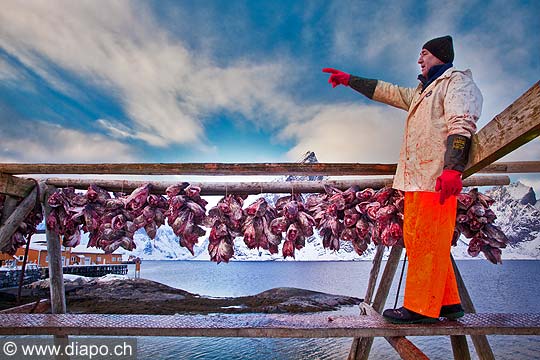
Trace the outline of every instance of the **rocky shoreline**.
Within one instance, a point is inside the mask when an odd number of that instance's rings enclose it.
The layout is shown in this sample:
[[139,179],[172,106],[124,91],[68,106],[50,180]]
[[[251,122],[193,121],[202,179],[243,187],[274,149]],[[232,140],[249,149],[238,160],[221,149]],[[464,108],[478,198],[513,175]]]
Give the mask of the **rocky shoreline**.
[[[300,313],[338,310],[340,306],[355,305],[361,302],[359,298],[335,295],[295,288],[274,288],[255,295],[238,297],[208,297],[178,289],[156,282],[144,279],[131,279],[123,277],[89,278],[77,278],[72,281],[66,280],[65,284],[68,313],[132,314],[154,314],[158,315],[175,314],[243,313]],[[49,292],[48,281],[43,280],[24,287],[23,302],[32,302],[39,298],[49,298]],[[0,292],[1,297],[5,300],[16,294],[16,288]],[[9,302],[2,301],[4,308],[9,307]]]

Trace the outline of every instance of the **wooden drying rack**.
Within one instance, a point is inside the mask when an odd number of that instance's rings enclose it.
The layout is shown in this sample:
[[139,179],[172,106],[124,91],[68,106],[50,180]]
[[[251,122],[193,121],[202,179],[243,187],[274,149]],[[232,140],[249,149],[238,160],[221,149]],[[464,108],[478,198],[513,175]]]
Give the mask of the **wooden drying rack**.
[[[0,334],[49,334],[60,340],[67,341],[66,336],[81,334],[124,335],[225,336],[260,336],[314,337],[355,336],[348,359],[368,359],[374,336],[384,336],[403,359],[428,358],[417,347],[404,337],[410,335],[450,335],[455,359],[471,359],[465,335],[470,335],[480,359],[495,359],[486,337],[489,334],[507,334],[540,335],[539,314],[524,316],[507,314],[497,315],[474,315],[475,309],[457,267],[453,261],[463,307],[468,314],[460,321],[444,325],[389,325],[382,322],[380,313],[385,304],[403,249],[395,245],[391,250],[380,280],[377,282],[385,246],[378,246],[371,271],[366,295],[361,306],[362,317],[347,321],[342,318],[333,326],[304,319],[312,326],[308,329],[299,328],[282,316],[254,315],[240,326],[221,327],[214,322],[190,317],[176,318],[172,317],[116,315],[87,315],[88,319],[75,315],[66,314],[66,307],[59,235],[47,229],[47,245],[50,258],[49,271],[51,282],[50,314],[14,314],[31,309],[31,305],[21,307],[11,313],[1,312],[0,317]],[[0,221],[0,247],[5,244],[33,207],[39,192],[47,215],[51,212],[46,200],[56,187],[72,186],[76,188],[87,188],[89,184],[96,184],[110,191],[129,191],[147,182],[120,180],[41,178],[45,174],[186,175],[218,176],[223,175],[314,175],[337,176],[394,175],[396,164],[304,164],[288,163],[229,164],[207,163],[173,164],[0,164],[0,193],[7,195]],[[464,173],[464,186],[504,185],[509,183],[508,176],[469,176],[478,172],[496,174],[540,172],[540,161],[496,163],[497,160],[540,135],[540,81],[539,81],[474,136],[469,164]],[[296,182],[265,182],[199,183],[203,195],[223,195],[227,192],[247,194],[300,192],[322,192],[325,184],[345,189],[354,184],[366,187],[378,188],[391,184],[392,179],[388,177],[375,179]],[[155,191],[161,192],[173,182],[151,182]],[[17,175],[39,174],[38,187],[35,181]],[[93,325],[89,323],[89,317],[103,325]],[[474,325],[478,319],[484,321],[483,325]],[[148,323],[139,326],[145,318]],[[17,205],[19,198],[25,198]]]

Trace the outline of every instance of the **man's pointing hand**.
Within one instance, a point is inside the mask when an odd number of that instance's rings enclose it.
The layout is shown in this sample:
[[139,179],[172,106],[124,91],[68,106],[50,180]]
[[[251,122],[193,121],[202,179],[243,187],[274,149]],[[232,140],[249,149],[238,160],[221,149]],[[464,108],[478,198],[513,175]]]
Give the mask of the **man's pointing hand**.
[[334,88],[339,85],[349,86],[349,82],[350,78],[351,75],[336,69],[330,68],[323,68],[322,71],[326,73],[330,73],[331,74],[329,78],[328,82],[332,84],[333,88]]

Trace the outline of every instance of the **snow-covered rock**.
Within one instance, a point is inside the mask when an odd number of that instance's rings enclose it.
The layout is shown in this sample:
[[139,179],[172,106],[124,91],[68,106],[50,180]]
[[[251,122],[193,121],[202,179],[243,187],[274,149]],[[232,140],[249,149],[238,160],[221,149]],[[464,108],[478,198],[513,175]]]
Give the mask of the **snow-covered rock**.
[[[502,259],[540,259],[540,209],[538,206],[540,202],[536,199],[536,195],[532,187],[517,182],[506,186],[496,186],[484,192],[495,200],[495,204],[491,207],[497,217],[495,223],[507,236],[509,240],[508,246],[502,250]],[[455,258],[462,259],[471,259],[467,252],[467,249],[469,240],[462,236],[457,246],[453,248],[452,252]],[[483,258],[482,252],[478,258]]]
[[502,186],[493,188],[489,191],[485,193],[495,199],[495,203],[492,208],[497,216],[496,223],[505,233],[509,239],[512,246],[522,242],[526,242],[540,240],[540,210],[534,206],[537,202],[535,193],[533,189],[519,182],[506,186]]

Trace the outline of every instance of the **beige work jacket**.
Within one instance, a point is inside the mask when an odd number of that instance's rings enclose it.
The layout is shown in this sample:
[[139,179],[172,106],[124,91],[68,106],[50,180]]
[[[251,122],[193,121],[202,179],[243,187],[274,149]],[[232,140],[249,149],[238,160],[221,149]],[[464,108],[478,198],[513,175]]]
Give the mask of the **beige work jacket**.
[[374,100],[408,111],[399,162],[394,180],[393,187],[405,191],[435,191],[436,179],[442,172],[444,164],[444,158],[447,136],[454,134],[459,134],[470,138],[476,132],[476,123],[481,114],[482,103],[483,99],[481,93],[473,80],[470,70],[461,71],[452,67],[447,70],[422,92],[422,83],[416,88],[405,88],[378,80],[373,96]]

